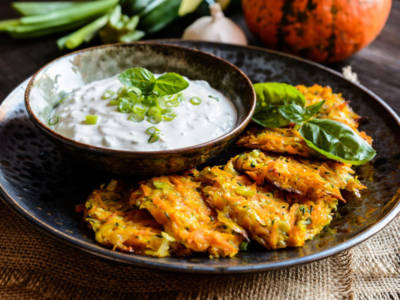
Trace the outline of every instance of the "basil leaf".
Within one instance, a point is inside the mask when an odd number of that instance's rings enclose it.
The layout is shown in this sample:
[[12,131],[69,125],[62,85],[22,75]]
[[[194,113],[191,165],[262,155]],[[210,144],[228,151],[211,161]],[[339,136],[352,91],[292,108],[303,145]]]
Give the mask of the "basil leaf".
[[187,88],[189,85],[188,81],[186,80],[180,75],[176,73],[167,73],[163,75],[156,79],[154,88],[154,92],[155,92],[160,96],[170,95],[175,94]]
[[325,100],[323,100],[319,102],[312,105],[306,107],[305,110],[305,116],[304,120],[310,119],[310,118],[318,113],[322,107],[325,102]]
[[304,120],[305,110],[302,106],[299,105],[294,103],[294,104],[280,106],[278,109],[281,115],[285,118],[291,122],[295,123],[299,123],[303,121]]
[[263,110],[256,112],[253,116],[252,120],[256,123],[264,127],[271,128],[277,128],[284,127],[290,124],[290,121],[283,117],[279,111],[279,107],[272,106],[268,106],[268,107],[263,109]]
[[279,105],[295,103],[303,107],[304,107],[306,102],[304,95],[300,92],[293,86],[288,84],[275,82],[267,82],[265,83],[258,83],[254,84],[255,91],[257,96],[257,106],[262,108],[265,104],[274,105]]
[[139,68],[134,68],[128,69],[121,73],[118,77],[122,84],[129,87],[136,87],[140,89],[144,95],[149,95],[153,90],[155,83],[156,79],[152,72],[144,68],[137,67]]
[[257,96],[257,103],[255,113],[252,120],[265,127],[273,128],[286,126],[290,124],[290,120],[286,119],[280,112],[279,107],[283,105],[289,105],[295,104],[301,107],[304,107],[306,102],[304,95],[299,92],[295,87],[284,83],[269,82],[265,83],[258,83],[254,84],[255,91]]
[[280,106],[279,109],[280,114],[288,120],[294,123],[300,123],[305,121],[309,119],[315,115],[317,113],[318,113],[325,101],[322,101],[309,106],[308,106],[304,108],[301,106],[297,104],[293,103],[294,104]]
[[300,125],[299,131],[308,146],[325,156],[331,159],[355,165],[361,165],[369,161],[375,157],[376,151],[363,139],[353,130],[348,126],[339,122],[327,119],[314,119]]

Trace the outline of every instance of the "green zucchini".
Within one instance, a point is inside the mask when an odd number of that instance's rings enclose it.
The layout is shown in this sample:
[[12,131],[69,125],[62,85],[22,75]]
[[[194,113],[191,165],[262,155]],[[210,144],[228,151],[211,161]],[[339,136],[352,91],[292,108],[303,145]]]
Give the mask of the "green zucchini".
[[154,1],[155,0],[120,0],[120,3],[125,13],[130,14],[128,15],[133,15],[141,13],[150,3]]
[[157,6],[150,11],[145,14],[141,16],[140,23],[141,28],[145,30],[146,32],[151,33],[161,30],[163,28],[171,22],[178,17],[178,11],[181,1],[182,0],[161,0],[158,6]]

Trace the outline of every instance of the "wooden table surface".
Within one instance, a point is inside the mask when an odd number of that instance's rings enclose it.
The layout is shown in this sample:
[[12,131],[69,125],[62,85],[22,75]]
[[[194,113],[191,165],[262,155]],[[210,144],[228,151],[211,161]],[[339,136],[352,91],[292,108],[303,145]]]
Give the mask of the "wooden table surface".
[[[393,107],[400,114],[400,0],[394,0],[391,13],[388,22],[380,35],[373,43],[351,58],[346,61],[339,64],[330,65],[329,67],[340,71],[343,66],[350,64],[354,71],[358,73],[361,83],[379,95]],[[8,36],[0,35],[0,100],[1,102],[12,89],[35,72],[39,68],[46,63],[62,54],[57,48],[55,42],[57,36],[50,37],[32,40],[12,40]],[[10,7],[11,0],[1,0],[0,5],[0,20],[17,16]],[[179,37],[182,26],[180,23],[175,25],[161,33],[156,37]],[[241,26],[246,27],[243,18],[238,15],[232,16]],[[254,39],[250,38],[251,43],[257,43]]]

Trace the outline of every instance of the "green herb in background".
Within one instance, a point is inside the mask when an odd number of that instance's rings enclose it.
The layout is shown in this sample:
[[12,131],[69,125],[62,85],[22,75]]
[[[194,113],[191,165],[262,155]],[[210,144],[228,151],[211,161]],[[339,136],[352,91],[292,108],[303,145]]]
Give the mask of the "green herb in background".
[[309,106],[305,106],[306,101],[303,95],[293,86],[283,83],[270,82],[254,84],[257,97],[257,104],[253,120],[261,126],[269,128],[277,128],[295,124],[295,128],[300,134],[308,146],[328,158],[331,159],[355,165],[361,165],[373,159],[376,154],[375,150],[350,127],[342,123],[333,120],[313,118],[320,110],[323,107],[324,101],[319,102]]

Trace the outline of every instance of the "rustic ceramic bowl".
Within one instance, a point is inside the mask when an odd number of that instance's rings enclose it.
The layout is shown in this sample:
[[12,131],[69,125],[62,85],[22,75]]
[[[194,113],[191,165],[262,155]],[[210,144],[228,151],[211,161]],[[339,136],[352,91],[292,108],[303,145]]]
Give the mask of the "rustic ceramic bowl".
[[[151,43],[117,44],[85,49],[66,55],[51,62],[38,71],[29,82],[25,95],[25,103],[29,116],[35,125],[49,138],[69,153],[86,161],[98,169],[121,175],[156,175],[176,172],[194,167],[217,155],[237,137],[244,129],[251,119],[255,106],[255,93],[250,81],[244,73],[232,64],[218,57],[199,51],[176,46]],[[204,143],[174,150],[156,151],[127,151],[93,146],[79,142],[63,136],[50,128],[47,124],[48,116],[56,101],[60,98],[59,93],[63,91],[69,91],[94,81],[110,77],[130,67],[145,67],[155,73],[176,72],[193,80],[205,80],[232,100],[238,112],[238,118],[234,127],[231,131],[220,137]]]

